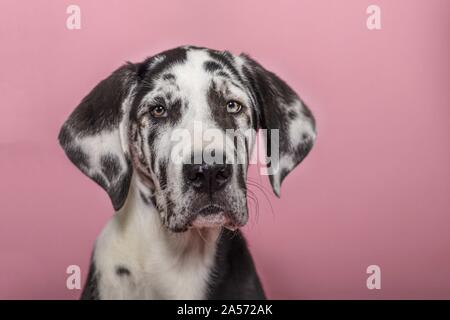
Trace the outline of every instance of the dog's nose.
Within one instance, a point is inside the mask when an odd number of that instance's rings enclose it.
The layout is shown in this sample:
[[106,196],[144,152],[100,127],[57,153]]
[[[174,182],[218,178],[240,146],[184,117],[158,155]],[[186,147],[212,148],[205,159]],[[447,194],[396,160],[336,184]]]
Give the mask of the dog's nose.
[[217,191],[221,189],[228,183],[231,178],[232,170],[232,166],[229,164],[185,164],[183,168],[185,177],[188,184],[194,187],[197,191],[204,192],[209,192],[209,193]]

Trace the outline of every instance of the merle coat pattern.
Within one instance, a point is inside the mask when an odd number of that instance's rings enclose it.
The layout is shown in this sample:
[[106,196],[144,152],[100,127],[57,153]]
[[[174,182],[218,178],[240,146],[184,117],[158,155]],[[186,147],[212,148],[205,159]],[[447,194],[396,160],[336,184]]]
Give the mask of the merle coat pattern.
[[[282,80],[245,54],[237,56],[228,52],[190,46],[172,49],[151,57],[140,63],[127,63],[98,84],[81,102],[64,124],[59,135],[59,141],[71,161],[85,174],[101,186],[108,194],[116,212],[97,239],[93,252],[87,282],[82,295],[83,299],[263,299],[265,295],[244,239],[238,228],[247,223],[246,179],[248,163],[256,137],[239,134],[231,140],[225,133],[226,129],[269,129],[267,137],[268,153],[279,147],[279,161],[270,165],[276,168],[269,177],[275,194],[279,196],[282,181],[305,157],[311,149],[316,136],[314,119],[310,111],[292,89]],[[232,152],[216,143],[206,144],[204,136],[196,144],[215,153],[220,150],[224,159],[236,157],[240,160],[227,164],[212,163],[189,164],[199,151],[184,142],[178,151],[182,162],[171,161],[174,149],[181,146],[170,139],[181,129],[190,133],[195,132],[194,123],[222,134],[226,145],[232,144]],[[272,145],[270,131],[279,129],[279,145]]]

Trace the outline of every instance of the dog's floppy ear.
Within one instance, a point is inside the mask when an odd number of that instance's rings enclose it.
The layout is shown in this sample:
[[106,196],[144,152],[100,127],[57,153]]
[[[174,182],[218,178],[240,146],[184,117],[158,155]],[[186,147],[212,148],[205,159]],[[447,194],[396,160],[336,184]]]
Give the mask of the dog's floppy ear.
[[71,161],[84,173],[106,190],[111,199],[113,206],[116,211],[122,207],[128,194],[132,173],[132,169],[128,147],[128,126],[129,112],[133,98],[133,94],[138,80],[138,66],[130,63],[121,67],[97,85],[81,102],[62,126],[59,135],[60,144]]
[[[269,177],[274,192],[278,197],[280,194],[280,186],[285,177],[307,156],[313,145],[316,137],[315,124],[315,120],[311,112],[294,91],[281,79],[273,73],[267,70],[254,60],[247,55],[243,54],[241,56],[244,60],[242,69],[245,77],[249,85],[257,105],[258,129],[267,129],[262,136],[266,139],[267,155],[270,160],[268,171]],[[279,139],[278,145],[274,145],[271,137],[275,133],[274,129],[278,129]],[[276,147],[279,151],[279,159],[273,157]]]

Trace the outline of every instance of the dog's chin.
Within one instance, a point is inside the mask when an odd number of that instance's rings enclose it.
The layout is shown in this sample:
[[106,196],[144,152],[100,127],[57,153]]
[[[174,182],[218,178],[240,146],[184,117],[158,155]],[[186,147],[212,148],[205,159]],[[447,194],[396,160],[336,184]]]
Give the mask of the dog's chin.
[[231,229],[233,228],[228,218],[225,214],[221,212],[221,213],[212,214],[205,216],[199,216],[194,219],[191,224],[192,229],[193,228],[201,229],[208,228],[218,228],[223,227]]
[[190,230],[200,230],[204,231],[223,228],[227,229],[231,231],[235,231],[244,225],[246,221],[243,223],[238,222],[234,217],[234,215],[228,212],[224,207],[216,205],[208,205],[198,209],[192,209],[188,211],[195,212],[184,223],[173,226],[165,225],[171,232],[178,233],[183,233]]
[[206,229],[219,228],[223,227],[233,231],[238,228],[230,216],[225,209],[219,206],[212,205],[208,205],[197,212],[194,217],[190,224],[190,228],[202,229]]

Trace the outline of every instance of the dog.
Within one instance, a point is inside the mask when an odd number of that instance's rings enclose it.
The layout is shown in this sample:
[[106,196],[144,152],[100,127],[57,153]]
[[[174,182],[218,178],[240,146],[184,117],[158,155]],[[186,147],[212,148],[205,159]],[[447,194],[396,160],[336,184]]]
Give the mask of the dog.
[[[267,155],[277,152],[276,169],[269,177],[274,193],[279,197],[281,182],[310,152],[316,137],[315,120],[310,110],[286,83],[246,54],[235,55],[230,52],[192,46],[184,46],[168,50],[148,58],[140,63],[126,63],[97,85],[81,102],[64,123],[59,134],[59,142],[71,162],[106,191],[116,212],[96,240],[87,280],[81,295],[81,299],[265,299],[266,297],[245,240],[239,228],[245,225],[248,219],[246,184],[248,163],[256,140],[254,135],[244,135],[241,131],[246,129],[276,131],[280,142],[270,144],[267,134]],[[195,123],[224,136],[227,129],[240,130],[231,141],[226,137],[227,150],[218,144],[205,147],[205,137],[201,137],[193,147],[187,143],[175,143],[172,138],[177,130],[192,134]],[[222,161],[191,163],[202,147],[213,149],[211,155],[221,152]],[[182,162],[172,161],[175,146],[179,149],[178,155]],[[240,161],[226,162],[231,153],[236,153]]]

